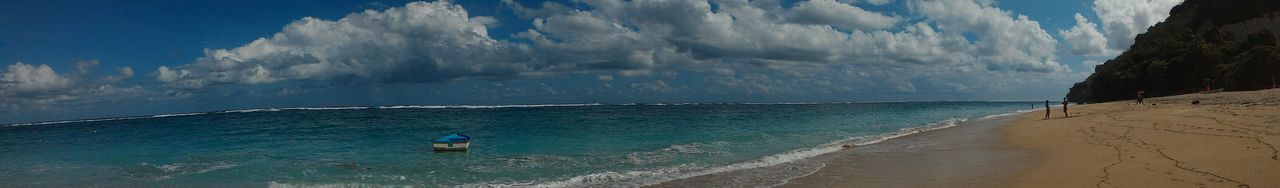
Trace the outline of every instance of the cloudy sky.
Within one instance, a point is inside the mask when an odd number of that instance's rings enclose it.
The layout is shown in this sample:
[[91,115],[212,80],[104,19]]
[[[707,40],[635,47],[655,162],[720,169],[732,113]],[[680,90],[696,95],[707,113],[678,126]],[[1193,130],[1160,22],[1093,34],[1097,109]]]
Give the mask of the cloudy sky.
[[267,1],[68,1],[9,0],[0,2],[0,123],[10,123],[254,108],[334,106],[670,102],[789,102],[1061,99],[1068,87],[1092,72],[1092,67],[1124,51],[1145,28],[1162,20],[1179,0],[815,0],[811,1],[749,0],[590,0],[540,1],[508,0],[445,2],[305,0]]

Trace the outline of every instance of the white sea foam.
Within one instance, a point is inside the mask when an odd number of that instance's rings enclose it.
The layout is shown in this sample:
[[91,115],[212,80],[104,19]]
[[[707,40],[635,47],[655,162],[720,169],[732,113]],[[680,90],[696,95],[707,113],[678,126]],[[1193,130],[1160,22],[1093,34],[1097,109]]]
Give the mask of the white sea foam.
[[861,146],[879,143],[888,140],[918,133],[953,127],[968,120],[965,118],[953,118],[919,127],[905,128],[894,132],[875,135],[852,137],[811,148],[794,150],[764,157],[759,159],[731,164],[723,166],[706,167],[693,165],[682,165],[651,170],[618,172],[609,171],[572,177],[564,180],[545,182],[493,183],[467,184],[461,187],[634,187],[654,185],[659,183],[704,175],[772,166],[810,158],[841,150],[845,144]]
[[268,112],[275,112],[291,110],[353,110],[377,108],[380,109],[395,109],[408,108],[431,109],[456,108],[473,109],[512,108],[562,107],[598,106],[606,104],[596,103],[585,103],[581,104],[541,104],[519,105],[429,105],[421,106],[417,105],[385,106],[372,107],[364,106],[336,107],[299,107],[277,108],[267,108],[228,110],[212,112],[177,113],[140,116],[119,117],[95,119],[70,120],[39,122],[19,123],[4,125],[0,126],[19,126],[42,125],[74,123],[124,120],[154,118],[158,118],[214,114],[237,113]]
[[241,113],[260,112],[273,112],[282,111],[282,109],[278,108],[266,108],[262,109],[249,109],[233,110],[229,110],[223,111],[220,113]]
[[706,143],[699,143],[679,144],[671,145],[665,148],[651,151],[642,151],[627,153],[625,162],[640,165],[648,164],[658,162],[666,162],[680,155],[696,154],[705,155],[726,156],[731,154],[724,151],[726,146],[730,144],[729,142],[721,141],[716,142]]
[[301,184],[281,183],[272,181],[268,185],[268,187],[273,188],[356,188],[379,187],[396,187],[411,188],[416,186],[408,185],[384,185],[378,184],[356,183],[345,183],[323,184]]
[[368,109],[372,107],[356,106],[352,107],[300,107],[278,108],[269,108],[251,109],[231,110],[221,111],[221,113],[239,113],[262,112],[274,112],[290,110],[351,110]]
[[599,106],[605,104],[597,103],[584,103],[582,104],[541,104],[519,105],[408,105],[386,106],[382,106],[376,107],[382,109],[438,109],[453,108],[476,109],[506,108],[525,108],[548,107],[570,107],[593,106]]
[[174,176],[200,174],[212,171],[227,169],[238,166],[237,164],[219,161],[214,163],[200,163],[190,164],[176,163],[160,165],[154,165],[146,163],[140,163],[140,165],[160,170],[158,174],[135,174],[145,176],[142,178],[153,180],[161,180],[173,178]]
[[135,119],[152,118],[149,116],[132,116],[130,117],[123,117],[109,118],[95,119],[73,120],[53,121],[43,122],[39,122],[21,123],[5,125],[6,126],[20,126],[41,125],[60,124],[71,123],[94,122],[106,121],[127,120]]
[[353,106],[351,107],[308,107],[286,108],[283,109],[287,110],[351,110],[368,109],[372,107],[358,106]]
[[171,117],[184,116],[201,115],[208,114],[203,112],[202,112],[199,112],[195,113],[184,113],[170,114],[166,114],[154,115],[148,117],[150,118],[154,118]]
[[992,119],[1003,117],[1016,115],[1023,114],[1028,112],[1032,112],[1038,109],[1025,109],[1023,110],[1018,110],[1013,112],[998,114],[990,115],[980,118],[978,118],[983,120]]

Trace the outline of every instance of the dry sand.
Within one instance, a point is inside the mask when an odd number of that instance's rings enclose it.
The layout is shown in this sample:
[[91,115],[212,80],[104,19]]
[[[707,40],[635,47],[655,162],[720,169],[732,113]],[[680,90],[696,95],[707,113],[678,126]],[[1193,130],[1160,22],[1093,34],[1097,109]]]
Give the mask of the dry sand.
[[[1060,109],[1054,109],[1054,118],[1042,121],[1043,111],[1031,112],[1001,130],[1006,136],[1006,144],[1039,151],[1039,162],[1012,182],[1013,187],[1280,187],[1280,126],[1280,90],[1273,90],[1184,95],[1152,99],[1142,106],[1130,101],[1071,106],[1072,117],[1062,118]],[[1201,105],[1191,105],[1193,100],[1199,100]]]
[[[751,182],[758,186],[769,186],[785,182],[781,187],[1280,187],[1280,131],[1280,89],[1258,91],[1195,94],[1149,99],[1146,104],[1138,105],[1131,101],[1069,106],[1072,117],[1063,117],[1060,108],[1052,108],[1053,118],[1044,121],[1044,111],[1029,112],[1019,117],[977,122],[952,128],[918,134],[871,145],[818,156],[809,161],[820,163],[814,168],[820,168],[814,173],[788,180],[771,180],[752,176],[754,171],[788,171],[788,167],[773,167],[714,174],[667,182],[652,187],[740,187],[742,182]],[[1197,99],[1200,105],[1191,105]]]

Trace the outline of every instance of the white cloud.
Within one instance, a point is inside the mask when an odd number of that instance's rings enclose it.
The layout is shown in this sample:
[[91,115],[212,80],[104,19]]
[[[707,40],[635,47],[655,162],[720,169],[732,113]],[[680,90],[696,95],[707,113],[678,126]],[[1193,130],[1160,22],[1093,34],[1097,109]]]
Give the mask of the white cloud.
[[894,0],[865,0],[865,2],[870,4],[877,5],[883,5],[891,3]]
[[677,90],[662,80],[656,80],[654,81],[648,82],[634,83],[630,84],[630,87],[635,90],[642,92],[666,93],[668,93]]
[[121,67],[116,70],[118,71],[123,78],[130,78],[134,76],[134,72],[132,68],[127,66],[123,67]]
[[520,72],[533,70],[540,66],[531,61],[524,46],[495,40],[488,36],[486,25],[496,24],[491,17],[470,17],[462,7],[444,2],[427,3],[415,2],[402,7],[390,8],[380,12],[372,10],[350,14],[336,22],[308,17],[289,24],[270,38],[260,38],[246,45],[232,49],[206,50],[205,55],[194,63],[177,67],[160,67],[156,79],[178,88],[202,88],[210,85],[231,84],[254,84],[293,80],[325,80],[359,78],[380,82],[433,82],[468,77],[501,78],[517,76]]
[[1183,1],[1181,0],[1095,0],[1093,9],[1098,16],[1112,48],[1117,49],[1126,49],[1132,45],[1136,36],[1147,31],[1147,28],[1162,21],[1169,16],[1170,9]]
[[941,30],[954,34],[969,32],[979,35],[975,45],[977,50],[975,54],[980,61],[989,62],[988,69],[1010,69],[1020,71],[1045,72],[1059,72],[1068,71],[1067,67],[1056,62],[1054,53],[1056,42],[1047,32],[1042,29],[1037,21],[1031,20],[1024,15],[1013,16],[1010,12],[994,7],[990,2],[978,2],[967,0],[927,0],[913,3],[912,6],[939,26]]
[[596,79],[600,81],[611,81],[615,79],[612,75],[597,75]]
[[97,60],[89,60],[85,61],[76,62],[75,67],[80,75],[84,75],[88,73],[91,70],[95,68],[99,65],[99,61]]
[[[499,20],[494,17],[470,15],[462,6],[443,1],[431,3],[417,2],[398,7],[354,13],[335,20],[303,18],[286,25],[278,33],[229,49],[206,49],[203,56],[187,64],[162,66],[146,74],[168,87],[165,95],[183,97],[202,94],[196,90],[225,85],[294,84],[262,92],[271,95],[346,95],[368,95],[366,100],[387,96],[429,95],[441,99],[421,101],[433,102],[480,98],[464,91],[485,90],[504,100],[482,102],[525,102],[510,96],[560,95],[560,100],[572,100],[580,92],[604,94],[707,95],[731,96],[806,95],[830,94],[843,97],[869,94],[896,97],[900,94],[926,95],[949,91],[979,94],[1030,92],[1047,92],[1079,79],[1054,54],[1057,41],[1033,19],[1001,9],[989,0],[917,0],[898,2],[890,0],[816,0],[785,7],[775,1],[722,0],[708,1],[662,0],[596,0],[549,2],[527,7],[510,0],[503,2],[523,20]],[[99,62],[87,61],[61,75],[45,65],[11,64],[0,81],[0,109],[28,109],[66,104],[88,104],[153,97],[157,94],[142,87],[120,85],[135,73],[131,67],[120,67],[112,76],[87,76]],[[511,36],[490,37],[490,28],[519,26],[531,22],[533,27]],[[899,2],[908,8],[892,14],[860,8]],[[1115,18],[1104,18],[1102,32],[1110,40],[1107,23]],[[356,83],[343,85],[315,86],[325,82]],[[346,91],[351,86],[367,87],[369,91]],[[225,94],[241,90],[205,90]],[[581,87],[583,79],[598,87]],[[1068,36],[1059,32],[1068,41],[1079,39]],[[434,83],[430,84],[389,84],[385,83]],[[781,97],[759,97],[764,101]]]
[[890,28],[900,21],[901,17],[891,16],[887,16],[883,14],[864,10],[860,8],[833,0],[814,0],[797,3],[788,14],[788,19],[794,22],[810,24],[833,25],[846,29],[875,30]]
[[1108,39],[1103,34],[1097,30],[1096,25],[1080,14],[1076,13],[1074,16],[1077,25],[1067,30],[1060,30],[1059,33],[1068,44],[1070,44],[1072,53],[1078,55],[1101,56],[1111,56],[1115,55],[1119,52],[1110,48],[1107,43]]
[[470,18],[471,22],[483,25],[487,27],[495,27],[499,26],[499,20],[493,17],[487,16],[476,16],[478,17],[474,17]]
[[76,75],[60,74],[47,65],[33,65],[19,62],[9,65],[4,69],[0,69],[0,110],[9,113],[18,113],[57,109],[61,107],[87,105],[106,102],[111,102],[138,99],[147,94],[144,89],[136,86],[120,88],[114,85],[119,82],[132,76],[132,69],[128,67],[122,67],[118,69],[119,75],[112,75],[97,77],[88,76],[99,63],[95,60],[76,62]]
[[[43,64],[36,66],[19,62],[14,64],[9,65],[0,78],[0,96],[9,96],[48,92],[67,89],[74,84],[73,80],[69,77],[57,73],[50,67]],[[83,66],[77,65],[77,69]],[[88,70],[82,70],[83,73]]]
[[900,92],[909,93],[916,92],[916,86],[909,82],[901,81],[895,85],[895,89]]
[[[943,84],[912,83],[913,79],[955,74],[982,76],[991,72],[1007,72],[1011,74],[1058,74],[1070,70],[1057,62],[1053,53],[1056,42],[1035,20],[997,8],[989,1],[951,0],[912,1],[908,5],[920,18],[906,24],[902,18],[864,10],[846,3],[827,0],[803,2],[792,8],[784,8],[776,4],[735,0],[712,1],[596,0],[568,6],[557,3],[543,3],[540,8],[526,7],[512,1],[503,2],[531,23],[533,27],[514,36],[517,42],[488,37],[487,28],[498,21],[485,17],[472,17],[460,6],[445,2],[411,3],[406,6],[352,14],[335,21],[305,18],[288,25],[280,33],[231,49],[211,49],[193,63],[175,67],[160,67],[154,75],[156,79],[174,88],[195,89],[224,84],[258,84],[288,81],[408,82],[437,82],[473,79],[519,79],[581,73],[641,77],[678,70],[697,72],[730,79],[710,79],[719,85],[754,93],[778,93],[792,90],[769,74],[831,85],[840,79],[826,79],[815,71],[843,67],[859,67],[860,72],[889,71],[900,72],[892,80],[864,85],[888,89],[925,88]],[[673,88],[685,82],[671,83],[637,82],[633,89]],[[976,33],[973,42],[966,38],[965,33]],[[613,76],[598,76],[597,80],[611,80]],[[591,7],[587,10],[576,10],[568,7]],[[968,89],[983,88],[966,83]],[[897,31],[883,30],[901,26]]]

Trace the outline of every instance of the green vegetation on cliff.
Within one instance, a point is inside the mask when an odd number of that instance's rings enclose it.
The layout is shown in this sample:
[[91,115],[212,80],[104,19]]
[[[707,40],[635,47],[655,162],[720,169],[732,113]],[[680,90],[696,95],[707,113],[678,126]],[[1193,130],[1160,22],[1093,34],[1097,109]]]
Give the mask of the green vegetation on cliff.
[[1095,67],[1095,72],[1084,81],[1074,85],[1067,96],[1071,101],[1098,102],[1132,99],[1137,91],[1145,91],[1145,95],[1151,97],[1172,95],[1202,91],[1208,85],[1214,89],[1223,89],[1229,91],[1269,89],[1280,77],[1280,42],[1275,31],[1280,30],[1280,0],[1188,0],[1171,10],[1170,16],[1163,22],[1150,27],[1146,33],[1137,36],[1133,45],[1119,56]]

